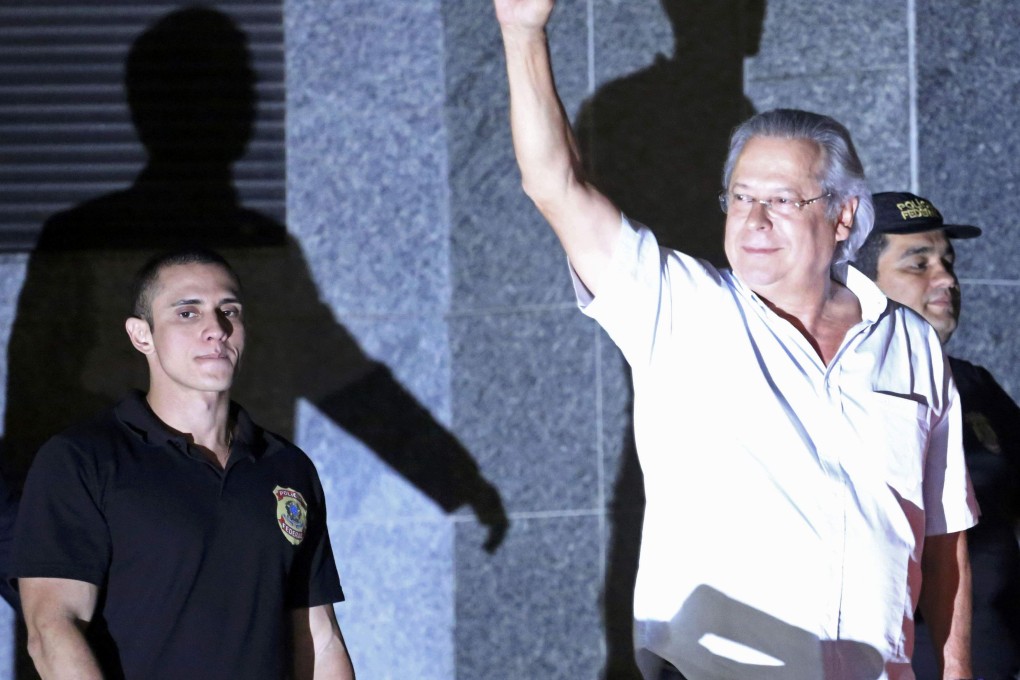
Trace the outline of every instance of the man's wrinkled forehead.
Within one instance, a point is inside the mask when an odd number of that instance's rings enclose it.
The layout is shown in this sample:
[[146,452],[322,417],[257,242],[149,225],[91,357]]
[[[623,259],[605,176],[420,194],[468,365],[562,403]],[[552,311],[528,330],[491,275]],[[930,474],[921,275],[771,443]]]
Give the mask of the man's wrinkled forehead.
[[820,183],[824,181],[827,164],[825,148],[813,139],[759,134],[751,136],[744,145],[734,163],[733,175],[730,179],[731,184],[739,183],[738,175],[745,175],[748,168],[747,159],[753,154],[756,161],[775,162],[776,164],[793,158],[797,160],[794,169],[805,178]]

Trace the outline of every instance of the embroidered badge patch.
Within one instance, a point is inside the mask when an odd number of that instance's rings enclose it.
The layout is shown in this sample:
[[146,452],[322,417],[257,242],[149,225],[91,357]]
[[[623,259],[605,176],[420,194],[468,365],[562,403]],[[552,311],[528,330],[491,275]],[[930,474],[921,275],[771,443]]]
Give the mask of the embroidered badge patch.
[[291,489],[277,486],[272,490],[277,501],[277,521],[280,529],[286,539],[295,546],[300,544],[305,537],[307,516],[307,505],[301,493]]

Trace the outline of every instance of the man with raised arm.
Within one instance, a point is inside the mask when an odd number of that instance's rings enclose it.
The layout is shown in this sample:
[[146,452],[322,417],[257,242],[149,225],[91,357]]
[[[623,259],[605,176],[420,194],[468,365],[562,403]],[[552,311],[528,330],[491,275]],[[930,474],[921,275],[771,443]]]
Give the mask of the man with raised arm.
[[580,307],[609,333],[631,365],[634,384],[634,429],[647,500],[634,604],[637,658],[645,677],[742,678],[910,679],[912,619],[923,575],[941,585],[924,605],[945,651],[945,678],[969,677],[969,569],[963,531],[975,523],[977,510],[962,459],[959,404],[937,335],[916,313],[889,302],[871,281],[846,264],[871,229],[873,212],[863,169],[846,128],[830,118],[800,110],[777,110],[755,116],[734,131],[724,172],[721,205],[727,214],[724,247],[731,269],[721,269],[658,245],[650,231],[627,220],[607,197],[585,181],[568,121],[554,87],[545,32],[553,0],[494,0],[506,51],[514,145],[525,190],[551,225],[568,255]]
[[51,439],[40,451],[29,472],[15,529],[14,575],[18,580],[28,632],[29,652],[42,678],[124,678],[128,680],[207,678],[350,680],[355,675],[331,604],[343,599],[327,530],[323,492],[311,460],[292,444],[258,427],[228,396],[246,344],[241,284],[226,260],[209,250],[183,250],[153,259],[138,275],[131,316],[125,322],[131,344],[148,360],[148,394],[133,393],[100,416]]

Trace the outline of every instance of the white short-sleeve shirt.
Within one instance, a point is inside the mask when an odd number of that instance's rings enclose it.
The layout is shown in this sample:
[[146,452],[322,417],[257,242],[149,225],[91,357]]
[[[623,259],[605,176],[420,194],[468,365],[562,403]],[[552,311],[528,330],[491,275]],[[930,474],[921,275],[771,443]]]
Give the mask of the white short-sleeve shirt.
[[828,367],[794,326],[775,314],[731,272],[659,246],[650,231],[624,223],[611,263],[595,300],[574,277],[581,310],[601,323],[633,368],[634,428],[647,499],[634,604],[636,644],[670,661],[691,678],[912,678],[909,662],[924,536],[964,530],[976,523],[977,510],[964,464],[958,398],[936,334],[920,316],[888,300],[871,281],[850,267],[845,284],[859,298],[863,320],[851,329]]

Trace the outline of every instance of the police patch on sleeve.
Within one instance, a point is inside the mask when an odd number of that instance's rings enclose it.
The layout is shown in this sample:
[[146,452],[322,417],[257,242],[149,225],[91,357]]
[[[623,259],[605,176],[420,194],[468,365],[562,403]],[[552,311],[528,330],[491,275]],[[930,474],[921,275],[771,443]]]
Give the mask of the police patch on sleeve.
[[292,489],[276,486],[273,491],[277,504],[276,514],[279,527],[287,541],[296,546],[300,544],[305,536],[307,523],[307,505],[301,493]]

